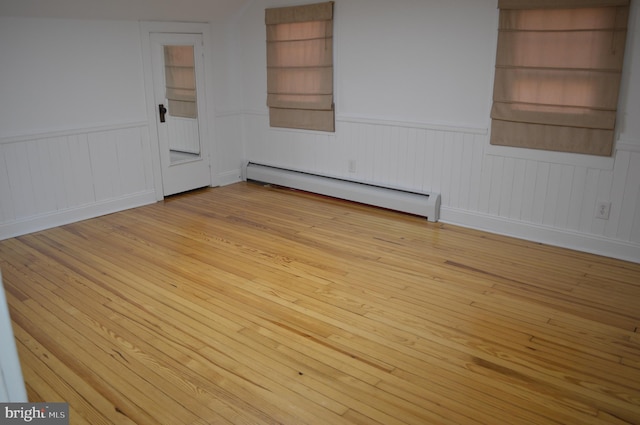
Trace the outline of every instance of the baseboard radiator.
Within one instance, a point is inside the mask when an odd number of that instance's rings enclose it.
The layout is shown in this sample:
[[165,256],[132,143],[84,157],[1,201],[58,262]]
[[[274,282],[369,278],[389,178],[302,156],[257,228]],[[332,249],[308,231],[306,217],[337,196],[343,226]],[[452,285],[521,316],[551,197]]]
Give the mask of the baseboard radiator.
[[243,180],[248,181],[253,181],[272,184],[296,189],[338,198],[426,217],[428,221],[437,222],[439,218],[440,206],[440,193],[421,193],[379,186],[281,168],[249,162],[243,166]]

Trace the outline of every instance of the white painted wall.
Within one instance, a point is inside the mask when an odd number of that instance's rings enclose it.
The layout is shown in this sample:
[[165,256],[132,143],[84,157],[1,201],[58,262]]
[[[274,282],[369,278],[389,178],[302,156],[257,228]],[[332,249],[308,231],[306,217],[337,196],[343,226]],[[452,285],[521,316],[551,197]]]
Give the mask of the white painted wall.
[[139,26],[137,22],[17,18],[0,18],[0,153],[0,239],[155,201],[149,134],[147,126]]
[[0,139],[12,136],[144,121],[146,117],[143,78],[138,25],[136,22],[0,18],[0,50],[3,58],[0,63]]
[[353,116],[481,128],[486,126],[490,93],[489,80],[495,46],[492,39],[496,31],[494,2],[485,0],[464,1],[437,0],[392,2],[381,0],[349,0],[336,3],[336,41],[337,111],[339,115]]
[[[294,0],[254,0],[238,21],[232,37],[240,41],[235,55],[242,78],[243,131],[247,160],[373,183],[442,193],[442,221],[640,262],[640,89],[638,8],[634,1],[620,107],[618,147],[613,157],[606,158],[489,146],[489,129],[498,13],[495,0],[402,0],[391,2],[380,0],[339,0],[335,8],[335,59],[337,128],[334,134],[269,128],[266,105],[264,8],[300,3]],[[612,202],[610,220],[595,219],[595,203],[600,200]],[[356,173],[348,172],[349,160],[356,160]]]

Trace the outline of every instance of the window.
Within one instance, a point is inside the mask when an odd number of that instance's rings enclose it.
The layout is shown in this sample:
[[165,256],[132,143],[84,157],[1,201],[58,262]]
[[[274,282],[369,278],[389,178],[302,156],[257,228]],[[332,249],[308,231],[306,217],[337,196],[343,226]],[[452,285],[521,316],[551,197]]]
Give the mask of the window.
[[335,119],[333,97],[333,1],[311,5],[266,9],[265,18],[267,37],[267,104],[269,108],[270,126],[279,127],[326,131],[335,131]]
[[500,16],[493,103],[491,144],[607,156],[612,153],[618,96],[623,61],[629,11],[628,0],[499,0]]

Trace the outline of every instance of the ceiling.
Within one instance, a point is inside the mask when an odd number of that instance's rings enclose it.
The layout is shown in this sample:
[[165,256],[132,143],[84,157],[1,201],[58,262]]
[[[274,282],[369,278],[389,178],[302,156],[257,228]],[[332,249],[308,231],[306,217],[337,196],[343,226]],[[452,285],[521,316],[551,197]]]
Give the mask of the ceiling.
[[203,22],[227,20],[243,8],[250,0],[0,0],[0,16],[61,18],[82,19],[139,20],[184,21]]

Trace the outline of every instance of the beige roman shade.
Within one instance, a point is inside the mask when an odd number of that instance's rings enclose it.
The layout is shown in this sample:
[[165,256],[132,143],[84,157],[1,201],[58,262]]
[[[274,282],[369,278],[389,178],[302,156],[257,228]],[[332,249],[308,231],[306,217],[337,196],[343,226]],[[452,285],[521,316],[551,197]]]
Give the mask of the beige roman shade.
[[626,38],[629,9],[629,0],[499,0],[500,16],[493,100],[491,144],[608,156],[612,153],[619,90]]
[[195,72],[194,49],[192,45],[180,46],[164,45],[165,71],[166,95],[168,102],[168,110],[170,115],[175,117],[192,118],[197,118],[196,81]]
[[267,37],[267,101],[271,126],[326,131],[334,131],[333,74],[333,2],[322,3],[300,6],[266,9],[265,18]]

